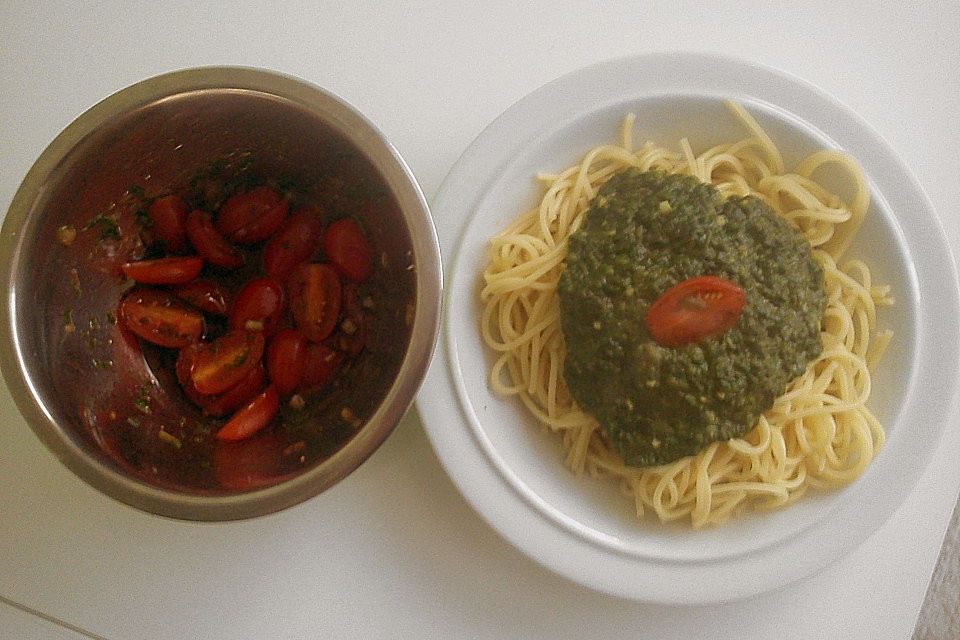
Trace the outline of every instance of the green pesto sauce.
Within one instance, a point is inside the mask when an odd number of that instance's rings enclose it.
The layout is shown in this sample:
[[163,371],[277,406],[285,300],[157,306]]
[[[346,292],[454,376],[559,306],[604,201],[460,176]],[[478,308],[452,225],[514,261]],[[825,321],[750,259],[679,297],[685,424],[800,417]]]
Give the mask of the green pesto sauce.
[[[666,463],[698,452],[711,442],[742,436],[821,352],[820,325],[826,302],[823,271],[802,234],[754,197],[724,199],[715,188],[690,177],[629,169],[608,180],[591,203],[583,226],[570,237],[568,254],[558,288],[562,328],[566,345],[564,377],[578,405],[597,419],[607,437],[628,465],[647,466]],[[650,337],[644,319],[648,307],[667,289],[685,279],[709,274],[736,282],[745,292],[746,304],[739,322],[724,334],[675,349],[661,346]]]

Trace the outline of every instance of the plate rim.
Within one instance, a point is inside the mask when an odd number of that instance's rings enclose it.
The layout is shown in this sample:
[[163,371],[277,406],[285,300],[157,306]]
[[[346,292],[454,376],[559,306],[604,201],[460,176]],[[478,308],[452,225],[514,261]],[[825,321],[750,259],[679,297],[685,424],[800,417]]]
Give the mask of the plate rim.
[[[586,543],[533,509],[495,467],[486,470],[496,476],[495,480],[477,468],[491,466],[464,414],[453,373],[459,363],[452,359],[455,349],[449,321],[449,301],[459,279],[453,269],[459,262],[464,235],[473,218],[467,204],[476,200],[459,195],[465,179],[468,192],[482,196],[503,165],[500,159],[483,171],[492,158],[508,159],[514,154],[510,147],[484,152],[484,148],[517,118],[518,112],[535,106],[548,94],[636,66],[671,64],[704,68],[719,65],[738,68],[748,74],[780,84],[780,89],[799,92],[797,96],[839,113],[854,125],[845,133],[880,150],[883,156],[877,164],[890,163],[915,197],[925,205],[913,216],[926,222],[931,234],[926,240],[933,250],[925,252],[925,261],[946,262],[951,310],[960,309],[960,286],[957,281],[957,266],[939,218],[919,182],[882,136],[852,110],[818,87],[788,72],[732,56],[689,52],[661,52],[615,58],[574,70],[534,90],[510,106],[474,139],[450,170],[431,200],[433,215],[450,219],[458,225],[445,249],[444,269],[450,285],[444,293],[443,336],[417,403],[425,431],[441,463],[467,501],[501,536],[540,564],[584,586],[625,598],[666,603],[718,602],[747,597],[791,583],[829,566],[861,544],[893,515],[914,488],[942,438],[951,415],[956,414],[960,378],[953,376],[948,414],[941,418],[936,440],[925,448],[921,462],[911,467],[909,486],[900,488],[894,503],[831,551],[794,563],[790,571],[768,571],[761,579],[737,581],[738,585],[723,584],[723,591],[692,580],[692,587],[650,588],[663,578],[677,580],[692,571],[715,571],[738,560],[674,562],[632,557],[626,560],[592,556],[590,567],[574,554],[557,553],[557,546],[571,545],[583,555],[598,555],[582,548]],[[463,428],[487,465],[476,465],[468,472],[453,463],[467,458],[454,447],[451,422]],[[492,490],[502,499],[505,492],[519,502],[525,516],[536,515],[519,523],[484,495]],[[753,100],[771,105],[832,137],[831,131],[809,118],[752,93]],[[758,553],[778,556],[812,532],[804,531]],[[697,88],[697,82],[682,82],[659,92],[707,95],[716,92]],[[623,563],[657,574],[657,580],[631,581]],[[922,304],[916,311],[919,348],[923,346],[923,330],[932,319],[924,316]],[[548,546],[531,539],[532,530],[552,532]],[[623,93],[622,99],[637,99],[656,94],[647,86],[644,93]],[[836,516],[831,512],[807,529],[817,530]],[[603,573],[601,565],[619,564],[617,572]],[[907,250],[915,270],[921,257]],[[918,348],[915,368],[920,369],[924,353]],[[872,186],[882,194],[881,185],[871,179]],[[515,136],[525,142],[534,134]],[[905,396],[904,406],[914,397],[916,393]],[[917,283],[917,296],[923,293],[922,285]],[[960,328],[954,328],[953,337],[960,336]],[[731,86],[730,97],[739,92]],[[900,422],[906,410],[901,406]],[[944,330],[943,323],[933,325]]]

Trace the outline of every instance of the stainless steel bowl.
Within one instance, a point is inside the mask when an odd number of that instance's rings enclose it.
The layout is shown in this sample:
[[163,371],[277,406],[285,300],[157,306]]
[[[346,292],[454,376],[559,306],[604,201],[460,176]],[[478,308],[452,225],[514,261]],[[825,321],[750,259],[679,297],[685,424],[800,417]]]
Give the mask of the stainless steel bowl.
[[[314,496],[353,471],[384,441],[412,402],[433,352],[438,332],[442,283],[438,241],[425,199],[405,162],[375,126],[343,101],[319,88],[288,76],[256,69],[220,67],[179,71],[142,81],[107,98],[74,120],[45,150],[23,180],[3,223],[0,239],[0,266],[7,294],[0,320],[0,367],[17,405],[34,432],[68,468],[100,491],[137,508],[170,517],[198,520],[242,519],[276,511]],[[291,176],[309,186],[336,169],[341,160],[385,189],[387,205],[367,214],[366,226],[380,264],[375,286],[385,294],[369,346],[332,399],[310,405],[306,427],[338,434],[275,485],[240,492],[178,477],[176,468],[158,467],[149,456],[135,460],[138,443],[110,441],[111,425],[132,419],[151,438],[174,422],[199,415],[134,340],[109,321],[121,294],[118,278],[104,273],[112,252],[122,256],[131,247],[96,244],[96,226],[83,230],[98,213],[122,211],[141,188],[151,194],[178,189],[215,165],[219,171],[269,176]],[[67,246],[58,242],[58,230],[66,224],[77,230],[76,240]],[[140,401],[145,393],[152,403],[145,413]],[[345,425],[342,407],[351,408]]]

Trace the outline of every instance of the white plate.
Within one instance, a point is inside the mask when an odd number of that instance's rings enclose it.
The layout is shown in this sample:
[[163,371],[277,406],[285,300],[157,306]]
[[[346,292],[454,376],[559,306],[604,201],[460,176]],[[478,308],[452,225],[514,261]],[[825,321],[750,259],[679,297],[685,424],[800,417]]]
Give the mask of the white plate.
[[[418,400],[420,415],[437,454],[462,494],[497,531],[538,562],[581,584],[622,597],[662,602],[716,602],[755,595],[811,574],[853,549],[886,521],[907,496],[936,447],[957,396],[960,337],[956,320],[960,311],[956,272],[945,236],[921,187],[882,139],[856,115],[820,90],[787,74],[732,59],[700,54],[658,54],[606,62],[569,74],[533,92],[506,111],[477,138],[453,168],[433,201],[449,284],[440,346]],[[746,135],[721,104],[724,98],[736,99],[755,116],[784,154],[787,166],[818,147],[841,147],[859,159],[869,179],[873,204],[851,254],[865,257],[877,281],[890,283],[898,304],[880,313],[880,326],[895,330],[894,342],[875,376],[870,406],[887,428],[888,443],[861,478],[844,490],[807,496],[795,505],[777,512],[749,514],[720,527],[695,532],[687,526],[635,520],[631,501],[620,496],[614,484],[572,474],[563,466],[558,439],[544,433],[517,402],[494,395],[487,384],[492,357],[479,334],[479,286],[491,236],[536,202],[539,193],[533,177],[539,171],[559,170],[579,160],[587,149],[615,138],[623,115],[632,110],[637,116],[633,140],[673,145],[686,135],[695,149]]]

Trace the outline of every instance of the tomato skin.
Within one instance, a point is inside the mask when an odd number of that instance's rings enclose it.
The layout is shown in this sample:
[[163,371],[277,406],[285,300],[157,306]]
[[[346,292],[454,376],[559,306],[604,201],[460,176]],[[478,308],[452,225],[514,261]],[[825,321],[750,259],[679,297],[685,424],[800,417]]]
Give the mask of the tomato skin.
[[187,283],[196,278],[203,266],[203,259],[197,256],[188,257],[172,257],[124,263],[121,268],[125,276],[142,284],[150,284],[171,285]]
[[187,241],[186,222],[189,209],[185,201],[176,195],[169,195],[154,200],[148,209],[148,217],[151,222],[154,233],[164,244],[166,252],[177,253],[184,249]]
[[263,354],[265,341],[261,332],[232,331],[210,343],[205,345],[195,357],[190,370],[190,378],[197,391],[204,395],[215,395],[223,392],[237,384],[254,368],[259,366]]
[[187,234],[191,243],[200,255],[209,263],[226,268],[237,268],[244,264],[244,255],[229,243],[214,227],[210,214],[198,209],[193,211],[188,215],[186,224]]
[[293,273],[288,282],[289,302],[292,315],[297,327],[309,341],[318,342],[328,337],[335,328],[340,314],[342,285],[338,274],[328,264],[310,263],[301,265]]
[[248,438],[268,425],[277,413],[279,406],[279,396],[276,389],[273,385],[269,385],[265,390],[256,396],[248,403],[237,411],[217,433],[216,437],[222,441],[232,442]]
[[234,330],[255,330],[247,326],[248,321],[261,322],[264,335],[272,335],[275,331],[283,313],[284,305],[284,296],[282,286],[272,278],[264,277],[252,280],[236,295],[229,319],[229,327]]
[[132,289],[121,301],[118,314],[127,328],[142,339],[160,346],[174,348],[184,347],[200,338],[204,329],[204,322],[202,314],[184,304],[169,293],[152,289]]
[[344,218],[334,222],[327,228],[323,238],[323,249],[328,260],[342,275],[355,282],[360,282],[369,277],[372,271],[372,251],[358,223],[350,218]]
[[683,281],[668,289],[651,305],[646,314],[645,321],[652,337],[662,346],[675,347],[698,342],[720,334],[732,328],[740,318],[746,301],[744,291],[733,282],[714,276],[700,276]]
[[236,243],[249,244],[265,240],[275,233],[286,219],[290,202],[270,186],[261,186],[249,191],[233,195],[222,205],[218,213],[216,228],[226,238]]
[[270,276],[284,282],[296,266],[308,260],[319,245],[323,232],[321,220],[322,213],[318,207],[306,207],[293,212],[266,245],[263,251],[264,271]]
[[311,343],[307,343],[304,371],[301,381],[297,388],[299,393],[309,393],[331,382],[340,368],[344,358],[342,353],[334,350],[321,343]]
[[293,392],[303,378],[307,357],[307,340],[297,329],[283,329],[274,336],[267,348],[265,357],[267,369],[271,383],[276,389],[280,396],[286,396]]
[[216,315],[226,315],[229,307],[227,300],[227,296],[215,282],[204,279],[197,279],[181,285],[172,290],[174,295],[201,310]]

